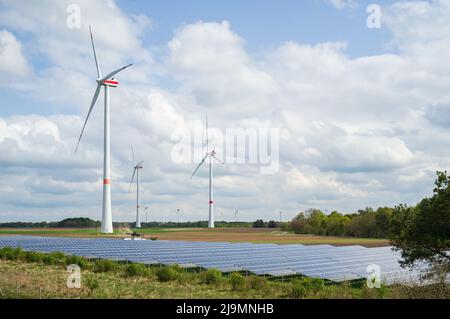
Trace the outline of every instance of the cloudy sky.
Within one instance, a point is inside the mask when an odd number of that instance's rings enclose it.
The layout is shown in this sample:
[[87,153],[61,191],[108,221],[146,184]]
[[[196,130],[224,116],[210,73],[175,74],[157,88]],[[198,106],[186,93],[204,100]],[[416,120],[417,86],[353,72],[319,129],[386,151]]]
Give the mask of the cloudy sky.
[[[92,24],[100,63],[104,73],[131,62],[134,66],[120,74],[121,86],[112,90],[111,111],[113,217],[114,221],[133,221],[135,194],[128,192],[132,169],[130,143],[134,146],[136,157],[145,161],[141,187],[142,205],[149,206],[151,220],[176,220],[176,208],[182,209],[181,220],[207,220],[207,168],[203,167],[195,178],[189,179],[196,163],[175,163],[171,153],[178,141],[172,136],[175,128],[200,129],[207,111],[211,127],[223,132],[228,128],[280,128],[280,168],[275,174],[262,175],[258,163],[216,165],[216,219],[233,220],[234,211],[239,208],[240,220],[277,219],[281,210],[285,219],[291,218],[300,210],[312,207],[349,213],[367,206],[375,207],[403,203],[413,204],[431,193],[435,170],[450,168],[450,23],[450,0],[422,1],[377,1],[381,8],[381,29],[367,28],[367,6],[374,1],[341,0],[281,1],[163,1],[16,1],[0,0],[0,221],[24,221],[57,220],[67,217],[84,216],[101,219],[103,118],[101,98],[94,109],[78,152],[74,150],[95,86],[96,72],[89,39],[88,25]],[[80,28],[71,25],[72,3],[80,9]]]

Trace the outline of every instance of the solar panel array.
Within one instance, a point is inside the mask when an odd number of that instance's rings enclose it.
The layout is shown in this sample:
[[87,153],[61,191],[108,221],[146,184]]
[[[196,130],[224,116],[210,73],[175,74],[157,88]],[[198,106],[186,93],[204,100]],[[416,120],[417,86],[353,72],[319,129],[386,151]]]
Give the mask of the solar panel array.
[[417,281],[418,270],[406,270],[400,267],[398,262],[400,255],[389,247],[367,248],[359,245],[337,247],[329,245],[271,244],[236,243],[218,242],[201,242],[130,240],[87,238],[64,238],[21,236],[0,236],[0,247],[20,247],[26,251],[53,252],[59,251],[68,254],[86,257],[151,264],[161,264],[168,265],[177,264],[183,267],[198,267],[208,269],[214,268],[224,272],[245,271],[259,275],[268,275],[277,277],[291,275],[301,275],[338,282],[364,278],[368,276],[367,267],[372,264],[379,265],[382,279],[387,284],[394,282]]

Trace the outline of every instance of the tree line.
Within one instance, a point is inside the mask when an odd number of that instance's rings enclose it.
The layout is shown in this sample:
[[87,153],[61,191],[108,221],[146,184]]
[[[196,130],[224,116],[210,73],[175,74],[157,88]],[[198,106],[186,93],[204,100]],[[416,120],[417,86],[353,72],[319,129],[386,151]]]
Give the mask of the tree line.
[[381,207],[375,210],[368,208],[361,210],[354,214],[344,215],[334,211],[328,215],[317,209],[311,209],[300,213],[289,223],[282,226],[299,234],[309,234],[383,238],[388,238],[395,249],[401,253],[402,257],[400,262],[404,266],[412,266],[422,263],[428,265],[425,275],[428,279],[432,277],[442,283],[447,283],[450,270],[450,176],[445,172],[438,171],[432,196],[422,199],[417,205],[409,206],[402,204],[395,207]]
[[0,228],[89,228],[100,227],[101,224],[100,221],[95,221],[89,218],[81,217],[71,218],[64,219],[60,221],[50,222],[42,221],[44,222],[14,222],[0,223]]
[[344,215],[336,211],[326,214],[322,211],[318,209],[309,209],[298,214],[290,223],[283,225],[284,230],[292,231],[297,234],[310,234],[332,236],[348,236],[357,237],[380,238],[388,238],[390,231],[390,224],[395,208],[387,207],[381,207],[375,210],[369,207],[361,210],[356,213]]

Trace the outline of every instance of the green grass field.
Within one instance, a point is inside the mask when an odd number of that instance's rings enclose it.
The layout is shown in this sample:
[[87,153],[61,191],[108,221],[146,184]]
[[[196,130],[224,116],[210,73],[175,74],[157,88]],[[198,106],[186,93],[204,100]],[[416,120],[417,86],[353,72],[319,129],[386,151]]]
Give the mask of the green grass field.
[[175,278],[168,281],[162,281],[157,274],[162,268],[146,268],[145,274],[136,274],[130,277],[128,269],[129,265],[121,265],[114,270],[99,272],[95,270],[95,265],[83,268],[81,272],[81,287],[77,289],[67,289],[67,273],[65,265],[47,265],[40,262],[28,262],[21,260],[0,260],[0,298],[31,298],[54,299],[62,298],[77,299],[81,298],[96,299],[130,299],[134,298],[147,299],[159,298],[180,299],[196,299],[200,298],[217,299],[295,299],[299,298],[316,299],[335,299],[426,298],[450,298],[450,287],[405,287],[397,286],[378,289],[368,289],[364,283],[353,284],[349,283],[312,285],[293,280],[281,282],[262,279],[255,280],[255,276],[241,276],[237,285],[234,276],[224,276],[213,282],[208,282],[204,280],[206,272],[192,272],[180,271]]

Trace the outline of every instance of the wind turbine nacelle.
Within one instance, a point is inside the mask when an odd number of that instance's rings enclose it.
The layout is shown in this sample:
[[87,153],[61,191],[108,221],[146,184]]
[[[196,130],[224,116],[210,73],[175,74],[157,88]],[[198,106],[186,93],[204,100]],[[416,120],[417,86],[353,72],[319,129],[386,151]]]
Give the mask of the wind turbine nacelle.
[[119,84],[119,82],[115,80],[104,80],[102,83],[103,85],[111,87],[117,87]]

